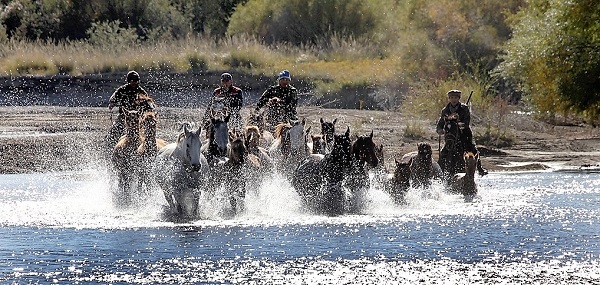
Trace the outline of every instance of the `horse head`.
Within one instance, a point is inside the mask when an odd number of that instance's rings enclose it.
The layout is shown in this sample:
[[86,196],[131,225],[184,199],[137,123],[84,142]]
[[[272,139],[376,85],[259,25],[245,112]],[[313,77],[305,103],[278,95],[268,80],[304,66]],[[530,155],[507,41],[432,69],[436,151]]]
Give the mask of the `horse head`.
[[311,133],[311,139],[313,146],[312,153],[315,154],[321,154],[325,155],[327,151],[327,145],[323,135],[319,134],[313,135]]
[[340,159],[342,159],[347,163],[351,163],[352,157],[352,150],[351,152],[352,147],[350,137],[350,131],[349,126],[347,130],[343,135],[334,135],[333,147],[332,148],[331,155]]
[[201,127],[199,127],[197,131],[190,130],[189,124],[185,123],[183,125],[183,132],[179,135],[176,148],[180,150],[179,158],[184,162],[185,167],[187,172],[196,172],[200,170],[202,166],[201,161],[201,148],[202,144],[200,139]]
[[257,126],[249,125],[251,126],[246,126],[244,130],[246,147],[248,150],[252,149],[256,149],[259,147],[261,135],[259,127]]
[[305,127],[305,118],[301,121],[294,121],[290,123],[291,127],[288,132],[291,150],[294,155],[302,154],[307,152],[306,145],[307,142],[306,139],[304,127]]
[[144,113],[149,111],[153,111],[156,107],[157,106],[153,98],[147,95],[148,94],[139,93],[141,94],[137,94],[137,96],[135,100],[134,101],[134,105],[139,112]]
[[444,126],[444,132],[445,144],[448,148],[452,150],[456,149],[460,147],[461,139],[461,133],[460,120],[459,122],[460,116],[456,113],[452,113],[444,118],[445,123]]
[[352,153],[355,159],[362,165],[366,163],[371,167],[377,167],[378,163],[376,152],[376,147],[373,141],[373,130],[369,136],[359,136],[356,140],[352,145]]
[[474,176],[475,171],[477,166],[477,161],[479,158],[479,153],[475,154],[471,152],[467,152],[464,154],[465,166],[465,173],[469,175]]
[[430,144],[425,142],[422,142],[418,144],[417,149],[417,159],[418,159],[424,162],[428,162],[432,161],[432,154],[433,154],[431,145]]
[[228,114],[225,118],[215,117],[211,118],[211,123],[208,132],[209,136],[209,150],[210,154],[219,157],[225,157],[227,153],[228,135],[229,135],[228,124],[230,116]]
[[334,133],[335,135],[335,125],[337,121],[337,118],[330,122],[325,121],[323,118],[320,118],[321,129],[321,133],[324,137],[327,143],[330,145],[333,143]]
[[244,139],[244,135],[233,131],[229,135],[229,139],[228,156],[229,162],[236,164],[243,164],[247,153],[246,143]]
[[266,105],[265,118],[267,124],[271,127],[276,126],[280,123],[285,122],[287,117],[285,105],[285,101],[278,97],[274,97],[269,99]]
[[404,185],[408,186],[410,182],[411,171],[410,168],[410,163],[402,160],[395,159],[395,165],[396,167],[393,174],[393,178],[392,178],[396,185],[397,184]]

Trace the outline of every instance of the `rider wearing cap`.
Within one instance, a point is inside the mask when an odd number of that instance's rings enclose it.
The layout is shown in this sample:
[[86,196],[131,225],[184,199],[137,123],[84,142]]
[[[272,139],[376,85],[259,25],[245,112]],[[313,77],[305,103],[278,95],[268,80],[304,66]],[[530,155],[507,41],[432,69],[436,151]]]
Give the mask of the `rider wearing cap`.
[[207,128],[213,115],[211,112],[226,111],[226,113],[230,115],[230,120],[228,124],[232,126],[231,129],[241,130],[244,125],[240,114],[240,110],[243,104],[243,100],[242,91],[239,87],[233,86],[232,74],[228,73],[223,73],[220,78],[220,87],[214,90],[207,109],[202,120],[203,124],[203,127]]
[[269,87],[261,96],[256,106],[255,111],[259,112],[261,108],[265,106],[271,98],[277,97],[283,100],[285,105],[285,111],[286,115],[289,120],[297,120],[297,111],[296,111],[298,100],[298,93],[296,88],[291,85],[290,86],[291,78],[289,70],[284,70],[279,73],[277,80],[278,80],[278,84]]
[[[449,103],[442,109],[440,118],[437,123],[436,128],[436,132],[440,135],[444,135],[445,118],[450,114],[457,113],[459,117],[459,124],[462,130],[462,137],[461,139],[464,143],[465,151],[470,151],[477,155],[478,150],[473,140],[473,135],[470,126],[470,110],[468,105],[460,102],[462,92],[459,90],[449,90],[447,93]],[[477,163],[477,168],[480,175],[486,175],[488,172],[482,167],[480,159]]]
[[[136,105],[136,99],[138,99],[138,95],[143,95],[149,97],[147,92],[139,85],[140,79],[140,75],[135,71],[129,71],[126,76],[126,84],[119,87],[116,90],[110,97],[108,107],[110,111],[114,106],[119,106],[119,113],[112,126],[109,135],[110,139],[109,143],[113,143],[113,140],[117,139],[123,134],[125,127],[124,117],[125,118],[124,112],[132,110],[137,110],[139,106]],[[150,110],[155,107],[153,106],[147,106]]]

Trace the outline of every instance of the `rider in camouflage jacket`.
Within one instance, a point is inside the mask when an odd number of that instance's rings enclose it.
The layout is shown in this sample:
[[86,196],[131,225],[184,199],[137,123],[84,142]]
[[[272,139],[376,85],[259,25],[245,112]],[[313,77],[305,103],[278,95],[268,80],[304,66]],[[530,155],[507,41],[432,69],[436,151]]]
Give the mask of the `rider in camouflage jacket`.
[[297,111],[296,111],[298,100],[298,92],[296,88],[290,85],[291,78],[288,70],[284,70],[279,74],[278,79],[278,85],[270,86],[262,95],[257,103],[255,111],[257,112],[268,103],[269,99],[276,97],[278,97],[285,102],[285,111],[286,115],[289,120],[297,120]]
[[[125,112],[130,111],[139,111],[140,107],[135,103],[139,95],[143,95],[149,97],[148,93],[140,86],[139,87],[140,77],[136,71],[128,71],[126,78],[127,84],[118,87],[114,93],[110,96],[108,107],[111,111],[115,106],[119,107],[119,113],[110,129],[108,141],[109,145],[113,145],[123,133],[125,128]],[[145,110],[152,110],[155,106],[151,104],[147,106],[143,106]]]

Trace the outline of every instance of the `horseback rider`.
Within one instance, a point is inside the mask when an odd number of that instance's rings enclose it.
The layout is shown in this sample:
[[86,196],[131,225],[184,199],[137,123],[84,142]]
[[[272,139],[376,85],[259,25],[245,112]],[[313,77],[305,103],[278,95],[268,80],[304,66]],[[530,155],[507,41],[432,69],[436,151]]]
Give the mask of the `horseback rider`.
[[[470,151],[477,155],[478,151],[473,140],[473,135],[470,126],[470,110],[467,104],[461,103],[460,100],[462,93],[460,90],[449,90],[447,93],[449,103],[441,110],[441,115],[436,126],[436,132],[440,135],[444,135],[445,118],[449,115],[455,113],[459,115],[459,124],[461,127],[461,140],[463,143],[465,152]],[[483,168],[479,159],[477,165],[478,173],[482,176],[488,174],[488,171]]]
[[242,130],[244,123],[240,114],[240,110],[243,104],[243,100],[242,91],[239,87],[233,86],[232,74],[228,73],[223,73],[220,78],[220,87],[215,89],[202,119],[202,125],[205,130],[210,126],[210,121],[214,116],[215,112],[223,112],[223,115],[229,114],[230,118],[229,123],[231,125],[230,129]]
[[298,100],[298,93],[297,89],[290,84],[291,80],[290,72],[288,70],[284,70],[279,73],[277,80],[278,80],[278,84],[269,87],[261,96],[256,106],[255,111],[257,113],[259,113],[261,108],[268,104],[270,99],[277,97],[284,101],[285,118],[288,120],[297,120],[297,111],[296,111]]
[[[140,79],[140,75],[135,71],[129,71],[126,76],[126,84],[119,87],[116,90],[110,97],[108,107],[110,111],[114,106],[119,106],[119,113],[112,125],[109,134],[109,144],[115,143],[124,132],[125,128],[125,116],[127,111],[138,110],[138,111],[145,110],[153,110],[155,107],[148,93],[139,85]],[[144,101],[144,105],[140,107],[138,100],[141,95],[151,100]]]

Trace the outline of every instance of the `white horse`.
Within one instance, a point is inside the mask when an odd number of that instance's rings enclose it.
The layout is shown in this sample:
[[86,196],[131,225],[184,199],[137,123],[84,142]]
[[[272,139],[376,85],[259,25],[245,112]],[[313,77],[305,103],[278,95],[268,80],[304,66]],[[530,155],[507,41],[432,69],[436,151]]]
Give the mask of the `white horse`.
[[169,205],[174,214],[179,218],[192,219],[198,215],[200,190],[204,183],[205,177],[202,175],[208,172],[208,163],[201,151],[202,144],[200,139],[201,127],[196,131],[189,130],[189,124],[183,123],[183,131],[179,136],[176,143],[169,144],[159,150],[154,168],[155,179],[162,190]]

